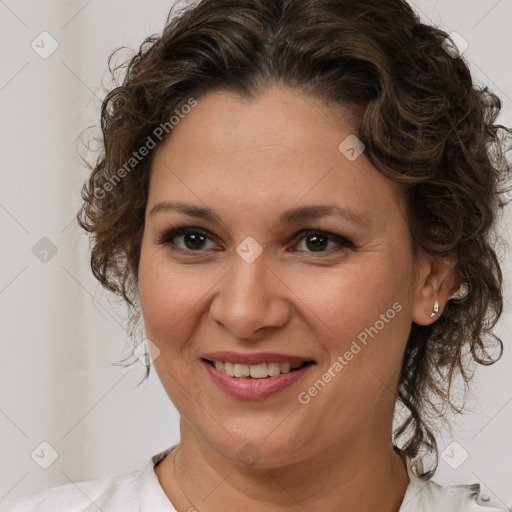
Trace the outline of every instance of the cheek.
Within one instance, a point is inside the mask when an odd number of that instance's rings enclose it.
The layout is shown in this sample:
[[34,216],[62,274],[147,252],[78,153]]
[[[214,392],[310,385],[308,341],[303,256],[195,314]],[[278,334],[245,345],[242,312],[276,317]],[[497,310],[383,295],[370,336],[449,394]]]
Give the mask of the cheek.
[[169,262],[169,256],[164,248],[154,245],[148,238],[144,237],[141,249],[141,254],[139,266],[139,295],[142,307],[146,309],[148,314],[153,314],[154,312],[164,308],[171,302],[180,302],[175,297],[178,299],[180,294],[186,295],[187,287],[183,287],[179,275],[179,267],[172,267]]
[[407,312],[407,297],[404,284],[406,277],[397,272],[393,265],[382,254],[368,259],[367,264],[357,264],[349,265],[328,276],[326,280],[301,279],[301,288],[296,288],[296,294],[302,298],[307,307],[304,311],[315,324],[313,329],[317,339],[328,356],[330,366],[337,361],[344,367],[337,366],[339,375],[345,375],[338,382],[344,381],[350,387],[350,382],[358,381],[358,392],[372,396],[396,371],[400,364],[410,327]]
[[160,350],[160,357],[156,368],[163,365],[181,373],[181,368],[177,368],[182,362],[189,362],[193,365],[197,364],[197,352],[200,346],[207,346],[208,342],[202,339],[210,333],[211,323],[207,325],[211,303],[217,290],[222,288],[230,278],[228,266],[204,261],[176,257],[166,247],[155,246],[150,240],[143,240],[139,268],[139,297],[147,336]]
[[325,387],[314,378],[303,391],[312,398],[312,410],[326,417],[331,424],[348,428],[349,418],[362,418],[370,414],[381,400],[387,405],[394,400],[393,388],[398,377],[410,324],[400,290],[401,286],[398,280],[390,277],[389,272],[375,264],[366,268],[356,267],[332,280],[330,286],[323,286],[323,292],[317,296],[312,295],[308,303],[314,314],[309,316],[316,322],[313,330],[327,357],[325,362],[319,370],[320,380],[327,383]]
[[167,393],[179,410],[186,409],[189,395],[182,383],[189,381],[192,373],[188,365],[184,365],[184,361],[194,364],[198,364],[187,350],[187,342],[193,333],[198,321],[196,312],[201,308],[201,297],[204,296],[205,288],[204,276],[199,276],[192,271],[192,267],[171,265],[164,252],[142,245],[139,267],[139,298],[147,336],[157,348],[157,357],[153,359],[154,367]]
[[380,314],[384,314],[399,297],[399,285],[393,277],[396,273],[388,270],[387,265],[381,256],[375,256],[373,260],[364,263],[356,262],[341,266],[332,272],[313,275],[302,274],[296,281],[293,287],[294,294],[305,304],[310,312],[308,316],[315,318],[318,325],[323,325],[328,332],[335,338],[340,335],[340,339],[355,335],[366,327],[374,324],[379,318]]
[[141,256],[139,266],[139,297],[147,334],[149,338],[154,338],[156,343],[172,331],[179,322],[193,306],[196,301],[193,289],[184,282],[184,278],[176,267],[172,268],[162,255],[165,251],[157,250],[143,243],[141,250]]

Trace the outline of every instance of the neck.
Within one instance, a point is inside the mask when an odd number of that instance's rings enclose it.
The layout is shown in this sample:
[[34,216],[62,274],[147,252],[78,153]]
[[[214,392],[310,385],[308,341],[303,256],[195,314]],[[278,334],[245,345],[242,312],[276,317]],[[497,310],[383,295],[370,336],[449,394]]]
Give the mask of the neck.
[[326,452],[284,467],[259,469],[241,465],[223,457],[207,443],[198,439],[196,433],[186,425],[182,424],[180,445],[167,456],[155,469],[157,475],[164,491],[178,511],[223,512],[228,504],[230,510],[243,510],[247,512],[259,512],[263,509],[278,512],[302,512],[306,510],[318,510],[342,512],[367,512],[371,510],[379,510],[383,512],[398,512],[409,481],[404,460],[393,451],[391,444],[382,441],[368,442],[368,438],[353,439],[345,446],[334,449],[330,446]]

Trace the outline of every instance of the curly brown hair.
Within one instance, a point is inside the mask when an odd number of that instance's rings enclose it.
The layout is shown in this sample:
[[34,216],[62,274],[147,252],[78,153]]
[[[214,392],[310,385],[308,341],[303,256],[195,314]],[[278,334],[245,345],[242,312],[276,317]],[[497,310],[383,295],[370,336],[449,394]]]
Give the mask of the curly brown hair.
[[[510,130],[495,123],[501,108],[500,99],[486,87],[474,86],[466,61],[455,50],[447,33],[424,23],[403,0],[204,0],[181,10],[175,17],[172,8],[162,34],[148,37],[130,60],[110,71],[124,73],[123,82],[108,93],[101,107],[103,150],[82,190],[83,203],[77,215],[79,225],[92,235],[91,268],[99,283],[125,300],[132,318],[139,319],[137,275],[153,151],[141,151],[141,147],[160,144],[163,123],[170,134],[172,115],[177,116],[190,99],[215,90],[229,90],[249,99],[274,83],[323,100],[327,104],[351,105],[359,110],[358,136],[366,146],[365,154],[382,174],[403,186],[410,208],[409,226],[416,253],[420,248],[430,254],[455,258],[458,278],[465,291],[448,301],[439,320],[426,327],[413,323],[403,359],[396,404],[407,414],[394,432],[395,441],[406,438],[399,449],[413,459],[423,450],[435,457],[434,468],[420,475],[427,479],[437,470],[438,452],[432,417],[445,417],[435,400],[457,412],[461,410],[452,400],[451,390],[455,377],[462,377],[465,390],[475,363],[490,365],[502,356],[503,342],[491,332],[502,312],[502,275],[497,254],[496,218],[506,203],[505,187],[510,170],[502,135],[509,136]],[[490,356],[490,342],[499,347],[497,357]]]

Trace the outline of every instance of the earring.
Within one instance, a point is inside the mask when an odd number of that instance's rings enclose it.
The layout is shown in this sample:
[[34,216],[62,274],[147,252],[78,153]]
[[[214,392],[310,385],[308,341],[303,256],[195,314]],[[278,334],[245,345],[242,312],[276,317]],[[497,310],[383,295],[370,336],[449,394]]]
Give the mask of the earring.
[[439,310],[439,302],[436,300],[433,307],[433,313],[431,313],[431,317],[435,317]]

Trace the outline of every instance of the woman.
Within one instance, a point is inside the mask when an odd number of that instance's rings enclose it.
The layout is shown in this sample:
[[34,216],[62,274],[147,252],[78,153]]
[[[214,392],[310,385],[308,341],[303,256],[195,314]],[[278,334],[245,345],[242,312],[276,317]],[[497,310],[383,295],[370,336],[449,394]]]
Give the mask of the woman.
[[[467,382],[470,363],[490,364],[501,356],[502,342],[491,333],[502,311],[502,275],[491,237],[504,197],[502,187],[509,170],[498,135],[508,131],[495,124],[501,101],[488,90],[474,87],[467,67],[446,33],[421,23],[408,5],[400,0],[204,0],[170,20],[162,35],[146,40],[128,66],[123,84],[109,93],[102,106],[104,150],[83,190],[84,203],[77,220],[93,237],[91,268],[104,287],[122,296],[136,315],[140,308],[154,365],[162,384],[180,414],[181,443],[153,457],[142,471],[100,480],[60,486],[3,504],[1,511],[37,510],[44,503],[48,510],[197,511],[450,511],[508,510],[481,493],[479,484],[443,487],[431,480],[437,464],[437,445],[426,417],[436,398],[451,406],[449,386],[459,371]],[[420,467],[428,454],[435,456],[431,468]],[[490,355],[498,341],[499,355]]]

